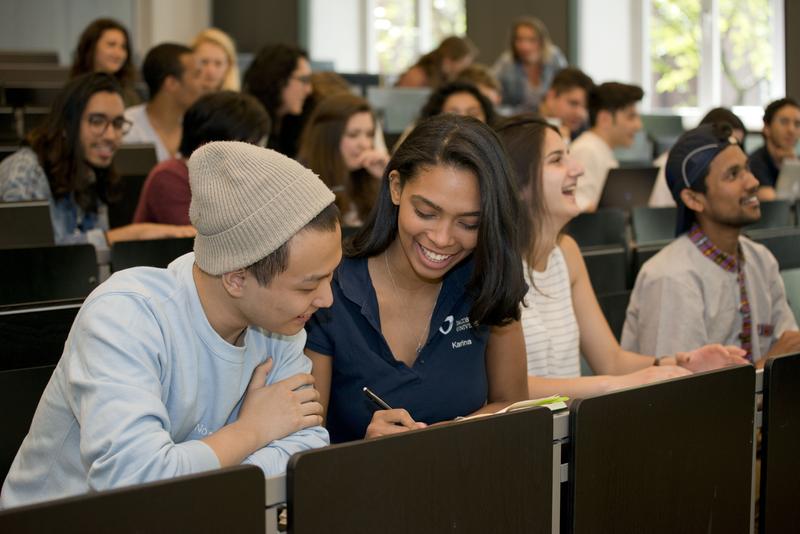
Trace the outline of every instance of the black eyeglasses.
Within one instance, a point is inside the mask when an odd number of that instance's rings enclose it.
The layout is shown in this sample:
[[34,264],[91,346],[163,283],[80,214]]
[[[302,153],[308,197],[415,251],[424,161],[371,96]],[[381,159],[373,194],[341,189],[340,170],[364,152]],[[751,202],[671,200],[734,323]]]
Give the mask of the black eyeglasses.
[[128,133],[132,127],[133,123],[122,116],[112,118],[100,113],[92,113],[88,115],[88,123],[92,133],[99,136],[105,133],[109,125],[111,125],[116,133],[120,133],[124,135]]

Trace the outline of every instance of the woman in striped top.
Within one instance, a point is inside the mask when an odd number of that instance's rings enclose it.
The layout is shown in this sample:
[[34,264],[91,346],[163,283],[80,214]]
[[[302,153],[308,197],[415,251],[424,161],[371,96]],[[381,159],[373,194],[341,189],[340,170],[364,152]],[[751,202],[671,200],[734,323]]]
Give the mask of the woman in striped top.
[[[575,202],[576,183],[583,171],[579,163],[569,156],[565,142],[556,128],[533,116],[523,115],[506,120],[497,130],[507,149],[528,214],[525,221],[523,234],[529,289],[521,316],[527,351],[529,396],[534,397],[557,394],[579,397],[683,375],[736,363],[746,363],[740,348],[709,345],[690,352],[657,358],[621,350],[599,306],[577,243],[562,231],[566,224],[580,212]],[[597,376],[580,377],[579,357],[582,352]]]

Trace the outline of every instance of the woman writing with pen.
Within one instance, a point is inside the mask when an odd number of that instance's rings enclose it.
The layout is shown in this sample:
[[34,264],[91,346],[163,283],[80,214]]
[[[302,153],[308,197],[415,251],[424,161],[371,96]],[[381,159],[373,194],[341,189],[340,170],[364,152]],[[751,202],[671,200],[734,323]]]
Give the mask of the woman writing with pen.
[[[487,126],[472,118],[442,115],[421,122],[395,153],[386,168],[375,208],[358,234],[345,246],[345,257],[333,278],[334,305],[316,313],[308,323],[306,352],[313,362],[313,373],[326,413],[326,424],[334,443],[399,432],[475,413],[492,412],[527,397],[524,342],[519,321],[519,306],[526,292],[516,228],[521,213],[507,159],[497,137]],[[375,410],[375,404],[363,394],[366,386],[395,410]]]

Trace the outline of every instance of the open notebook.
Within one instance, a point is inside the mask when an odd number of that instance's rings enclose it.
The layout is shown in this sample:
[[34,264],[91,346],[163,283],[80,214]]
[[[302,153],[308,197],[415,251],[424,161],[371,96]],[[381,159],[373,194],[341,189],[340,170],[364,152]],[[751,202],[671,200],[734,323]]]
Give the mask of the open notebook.
[[479,414],[471,416],[458,418],[455,420],[460,421],[487,416],[507,413],[528,408],[541,406],[549,408],[552,412],[563,409],[567,409],[566,401],[570,398],[566,396],[554,395],[547,397],[518,401],[496,412]]

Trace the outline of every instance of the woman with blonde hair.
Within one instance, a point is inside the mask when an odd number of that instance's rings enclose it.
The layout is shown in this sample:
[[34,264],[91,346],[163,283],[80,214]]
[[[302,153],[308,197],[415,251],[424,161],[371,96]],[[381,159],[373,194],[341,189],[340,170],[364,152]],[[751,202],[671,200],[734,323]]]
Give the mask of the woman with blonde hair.
[[240,74],[237,59],[237,53],[234,41],[228,34],[216,28],[208,28],[198,33],[191,46],[195,53],[202,67],[202,81],[204,89],[208,92],[224,90],[240,91],[241,87]]
[[556,73],[568,64],[562,52],[552,41],[545,25],[539,19],[532,17],[519,17],[512,25],[509,50],[503,53],[493,66],[493,70],[502,87],[502,105],[514,113],[536,111],[539,103],[548,89]]

